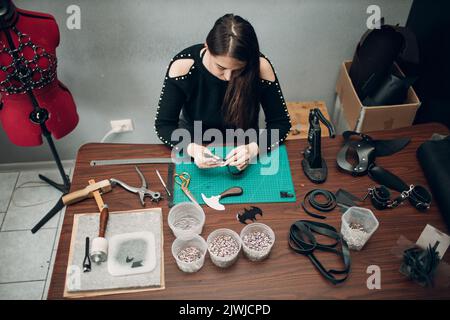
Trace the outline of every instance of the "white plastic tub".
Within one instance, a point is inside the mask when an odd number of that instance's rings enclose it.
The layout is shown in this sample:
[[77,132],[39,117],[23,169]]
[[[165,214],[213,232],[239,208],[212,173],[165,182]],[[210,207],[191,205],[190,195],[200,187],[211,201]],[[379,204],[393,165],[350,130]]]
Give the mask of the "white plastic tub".
[[201,234],[205,221],[205,214],[202,208],[190,202],[184,202],[178,204],[171,208],[169,212],[168,219],[168,223],[175,237],[186,236],[193,234]]
[[[264,259],[268,257],[273,246],[275,242],[275,235],[272,229],[268,226],[264,224],[260,223],[252,223],[245,226],[242,230],[240,234],[240,239],[241,237],[243,251],[246,257],[252,261],[259,261]],[[267,247],[261,250],[257,250],[253,249],[246,245],[244,238],[247,235],[254,233],[255,232],[260,232],[264,234],[269,237],[271,244]]]
[[[350,207],[342,216],[341,230],[341,234],[351,250],[361,250],[376,230],[378,229],[379,223],[372,211],[368,209],[359,207]],[[351,227],[351,225],[359,225],[364,231],[359,230]]]
[[[203,267],[207,250],[207,244],[205,240],[200,236],[195,234],[190,234],[192,235],[177,237],[172,244],[172,254],[175,259],[180,270],[184,272],[191,273],[196,272]],[[184,261],[179,258],[180,251],[190,247],[194,247],[200,251],[200,258],[196,260],[190,262]]]
[[[218,229],[214,231],[209,235],[207,239],[208,251],[211,259],[213,263],[217,266],[222,268],[226,268],[230,266],[235,263],[238,258],[242,245],[240,237],[235,231],[229,229],[221,228],[223,229]],[[220,256],[215,254],[211,249],[211,245],[214,240],[220,236],[225,236],[229,237],[235,241],[238,247],[237,251],[233,254],[225,256]]]

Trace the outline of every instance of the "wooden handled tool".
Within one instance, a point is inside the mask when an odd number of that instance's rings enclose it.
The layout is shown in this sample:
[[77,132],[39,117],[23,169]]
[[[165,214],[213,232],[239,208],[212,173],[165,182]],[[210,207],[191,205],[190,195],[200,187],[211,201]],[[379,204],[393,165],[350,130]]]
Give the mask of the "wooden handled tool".
[[[100,193],[99,189],[95,189],[97,190],[91,192],[96,202],[100,212],[99,230],[98,237],[93,239],[92,247],[91,252],[91,258],[94,262],[98,264],[107,260],[108,248],[108,244],[107,240],[105,236],[109,215],[109,207],[104,203]],[[95,180],[89,180],[90,186],[96,185]]]
[[99,232],[98,236],[102,238],[105,238],[106,229],[109,216],[109,209],[107,205],[105,204],[102,209],[100,215],[100,221]]
[[56,205],[31,229],[31,233],[35,233],[47,222],[58,212],[66,205],[69,205],[83,200],[87,198],[91,198],[94,196],[92,192],[100,190],[103,194],[112,190],[111,184],[109,180],[103,180],[92,184],[84,188],[85,189],[78,190],[63,196],[59,199]]
[[243,194],[243,189],[240,187],[231,187],[220,194],[216,196],[207,197],[202,193],[201,195],[205,203],[210,207],[216,210],[225,210],[225,208],[220,202],[219,204],[220,199],[231,196],[238,196]]
[[101,200],[100,194],[100,190],[103,194],[104,193],[111,191],[112,187],[109,180],[103,180],[99,182],[95,182],[94,180],[90,180],[88,186],[83,189],[75,191],[66,195],[62,197],[62,200],[65,205],[69,205],[78,202],[87,198],[95,197],[94,193],[97,193]]

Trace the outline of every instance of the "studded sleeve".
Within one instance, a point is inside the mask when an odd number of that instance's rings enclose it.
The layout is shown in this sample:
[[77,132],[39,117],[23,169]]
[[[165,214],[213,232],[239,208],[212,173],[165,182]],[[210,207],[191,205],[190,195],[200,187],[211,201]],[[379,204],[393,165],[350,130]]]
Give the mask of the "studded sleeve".
[[[259,136],[258,143],[260,146],[260,155],[271,150],[283,143],[288,135],[291,127],[291,122],[286,103],[284,99],[278,79],[275,71],[275,81],[272,81],[261,79],[260,90],[260,99],[261,105],[265,114],[266,130],[263,130]],[[273,69],[272,63],[266,58],[270,63]],[[266,147],[266,150],[263,150],[262,147]],[[275,132],[278,131],[278,136]]]
[[[187,97],[191,82],[190,79],[194,70],[195,66],[193,65],[187,74],[179,77],[169,77],[169,70],[172,62],[180,58],[184,58],[185,55],[180,54],[172,59],[167,69],[160,96],[156,113],[154,128],[159,139],[167,146],[173,148],[181,141],[171,138],[173,131],[178,128],[179,117],[182,108]],[[187,53],[186,58],[188,58]]]

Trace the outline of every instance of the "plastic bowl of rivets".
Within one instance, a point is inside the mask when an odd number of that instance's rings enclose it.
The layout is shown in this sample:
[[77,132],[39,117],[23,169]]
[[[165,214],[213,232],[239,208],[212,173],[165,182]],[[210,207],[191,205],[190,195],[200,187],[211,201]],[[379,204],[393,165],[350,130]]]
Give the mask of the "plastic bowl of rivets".
[[207,244],[205,240],[200,236],[196,234],[192,234],[188,235],[184,235],[176,238],[172,245],[172,254],[175,259],[180,270],[184,272],[191,273],[196,272],[201,269],[204,263],[205,258],[207,250]]
[[347,242],[349,249],[358,251],[362,249],[366,243],[377,229],[379,225],[379,223],[372,211],[368,209],[359,207],[349,207],[346,211],[342,216],[341,229],[341,233],[345,241]]
[[272,229],[268,226],[262,223],[252,223],[245,226],[242,230],[240,236],[242,241],[242,245],[243,251],[245,255],[249,260],[254,261],[260,261],[268,257],[273,246],[275,242],[275,235]]
[[183,202],[174,206],[169,212],[168,218],[168,222],[169,226],[176,237],[185,236],[192,234],[201,234],[205,221],[205,214],[202,208],[198,206],[191,202]]
[[232,265],[237,259],[242,246],[241,240],[239,236],[235,231],[226,228],[222,228],[214,231],[209,235],[207,239],[208,251],[212,262],[217,266],[222,268],[226,268]]

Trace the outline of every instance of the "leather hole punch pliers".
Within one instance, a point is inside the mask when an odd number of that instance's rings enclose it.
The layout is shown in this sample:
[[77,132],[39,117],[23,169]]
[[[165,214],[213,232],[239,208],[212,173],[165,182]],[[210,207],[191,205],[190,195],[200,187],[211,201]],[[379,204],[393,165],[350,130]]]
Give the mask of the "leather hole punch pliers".
[[159,202],[162,198],[161,194],[148,189],[148,186],[146,180],[144,176],[137,166],[135,166],[135,168],[142,181],[142,186],[139,188],[130,186],[127,184],[117,179],[111,178],[110,181],[112,186],[119,185],[125,189],[126,190],[130,192],[138,194],[141,203],[144,208],[145,204],[145,197],[150,197],[153,202]]

